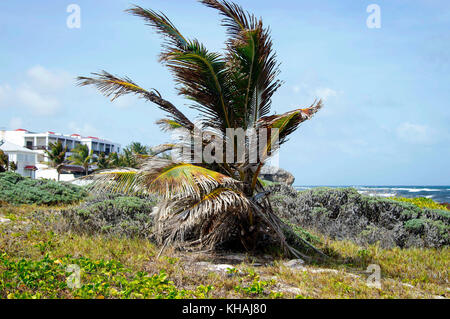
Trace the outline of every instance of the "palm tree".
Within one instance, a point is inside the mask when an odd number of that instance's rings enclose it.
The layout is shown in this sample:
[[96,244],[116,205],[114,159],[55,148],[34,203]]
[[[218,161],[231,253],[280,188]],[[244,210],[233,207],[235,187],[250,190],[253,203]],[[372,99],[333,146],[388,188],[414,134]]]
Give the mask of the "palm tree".
[[102,152],[97,159],[96,162],[95,162],[99,169],[106,169],[110,167],[110,164],[107,157],[106,158],[105,153]]
[[56,168],[58,175],[58,182],[60,179],[61,170],[63,167],[63,163],[65,162],[66,158],[66,154],[68,150],[68,146],[63,146],[61,142],[59,141],[55,143],[49,143],[49,150],[44,150],[45,153],[49,159],[52,167]]
[[144,145],[143,145],[139,142],[133,142],[126,148],[129,150],[134,154],[143,155],[148,155],[148,148]]
[[9,158],[7,154],[2,150],[0,150],[0,172],[6,172],[8,170],[9,164]]
[[[106,96],[115,99],[126,94],[134,94],[155,104],[169,116],[157,122],[165,130],[183,129],[187,133],[185,142],[189,144],[199,131],[204,146],[212,141],[205,132],[213,132],[226,144],[234,144],[234,139],[227,138],[227,128],[248,130],[255,129],[259,140],[272,131],[278,133],[279,145],[283,144],[302,122],[308,119],[322,107],[321,101],[315,102],[309,107],[301,108],[279,115],[269,115],[272,96],[282,84],[277,78],[279,71],[268,28],[264,27],[262,21],[232,2],[213,0],[200,0],[203,4],[218,11],[223,17],[222,23],[227,29],[228,38],[225,53],[210,52],[198,40],[185,37],[164,14],[134,6],[126,11],[142,18],[166,39],[159,60],[167,66],[174,75],[179,94],[193,102],[192,108],[198,111],[201,122],[195,124],[174,105],[165,99],[155,89],[145,90],[127,77],[118,77],[107,72],[93,73],[93,77],[78,77],[80,86],[94,85]],[[227,159],[221,163],[198,162],[190,157],[182,160],[173,160],[152,156],[141,158],[139,169],[108,170],[95,175],[94,180],[98,191],[106,189],[130,193],[155,193],[161,196],[155,215],[157,236],[164,249],[169,244],[177,244],[183,248],[214,249],[226,245],[237,244],[250,251],[270,238],[280,244],[286,254],[306,257],[287,243],[284,233],[286,226],[273,212],[268,195],[258,177],[260,170],[276,147],[274,139],[270,138],[262,148],[262,154],[254,164],[247,155],[243,163]],[[182,147],[182,143],[162,147],[159,151]]]
[[78,144],[77,147],[72,150],[72,154],[69,158],[72,164],[83,166],[83,167],[85,171],[85,175],[88,175],[89,169],[90,166],[93,160],[93,152],[89,150],[88,146],[83,144]]
[[16,163],[13,161],[12,160],[9,164],[9,167],[10,171],[14,172],[17,171],[18,168]]

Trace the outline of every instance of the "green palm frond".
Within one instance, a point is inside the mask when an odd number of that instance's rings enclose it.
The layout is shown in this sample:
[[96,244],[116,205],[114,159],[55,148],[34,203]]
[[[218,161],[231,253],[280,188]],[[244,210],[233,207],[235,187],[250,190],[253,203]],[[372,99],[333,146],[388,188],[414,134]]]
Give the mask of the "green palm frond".
[[158,158],[150,158],[141,168],[138,176],[139,182],[143,184],[150,191],[158,194],[166,198],[179,198],[188,197],[199,198],[204,194],[219,186],[239,185],[239,182],[232,178],[218,172],[199,166],[187,163],[177,163],[169,160]]
[[169,113],[172,118],[187,128],[193,127],[193,123],[171,103],[165,100],[155,91],[147,91],[136,84],[130,79],[126,77],[122,78],[113,75],[103,70],[101,73],[92,73],[93,77],[77,77],[78,85],[81,86],[93,85],[94,86],[107,97],[112,97],[113,100],[123,95],[133,93],[131,94],[136,94],[145,99],[156,104],[161,109]]
[[253,15],[246,12],[238,5],[228,1],[206,0],[201,0],[202,3],[219,11],[224,17],[222,25],[225,26],[230,37],[227,43],[228,49],[227,60],[232,67],[229,71],[236,87],[238,99],[234,101],[235,113],[239,114],[243,120],[241,124],[246,128],[255,123],[260,117],[268,114],[271,106],[271,97],[283,83],[275,78],[279,73],[279,65],[276,61],[276,56],[272,49],[272,42],[270,37],[269,30],[263,27],[262,20],[257,18]]
[[184,50],[187,43],[187,41],[183,35],[180,32],[172,23],[167,16],[162,13],[158,13],[152,10],[146,9],[139,6],[135,6],[125,11],[139,17],[141,17],[146,21],[148,25],[152,27],[168,41],[165,46],[166,50],[162,55],[162,59],[169,53],[180,50]]
[[157,121],[156,124],[160,125],[161,129],[164,131],[170,131],[184,127],[181,124],[174,120],[170,119],[161,119]]
[[201,112],[209,125],[220,128],[233,127],[233,117],[232,109],[229,105],[229,101],[232,95],[226,76],[226,64],[221,55],[217,53],[210,52],[198,41],[195,40],[188,43],[184,51],[170,54],[166,59],[166,63],[173,73],[177,83],[181,84],[178,90],[180,94],[195,102],[193,108]]
[[139,169],[113,169],[101,171],[94,175],[87,178],[93,181],[91,185],[92,189],[96,188],[113,192],[130,194],[135,193],[155,193],[166,198],[186,198],[184,197],[200,198],[214,189],[220,186],[226,187],[231,186],[237,187],[239,182],[230,177],[215,171],[202,167],[186,163],[177,163],[167,159],[149,156],[141,158],[143,162]]

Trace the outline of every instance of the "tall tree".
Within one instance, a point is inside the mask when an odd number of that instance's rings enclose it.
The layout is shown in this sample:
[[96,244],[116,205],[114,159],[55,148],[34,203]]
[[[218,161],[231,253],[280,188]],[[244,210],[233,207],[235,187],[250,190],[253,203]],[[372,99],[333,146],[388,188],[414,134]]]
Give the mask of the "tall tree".
[[[195,124],[173,104],[164,99],[156,89],[146,90],[127,77],[118,77],[107,72],[95,73],[90,77],[78,77],[79,85],[95,85],[103,94],[114,99],[126,94],[135,94],[155,104],[169,115],[158,122],[164,130],[184,129],[187,137],[173,148],[192,143],[192,137],[200,136],[202,146],[212,143],[211,133],[224,143],[223,154],[214,154],[225,160],[210,163],[190,157],[179,160],[172,160],[151,156],[141,161],[138,169],[107,171],[95,176],[97,186],[121,192],[157,193],[164,199],[159,204],[156,216],[156,233],[161,243],[169,244],[176,243],[185,247],[213,248],[231,243],[239,243],[248,250],[253,249],[267,238],[271,238],[280,243],[286,253],[302,256],[300,252],[287,243],[283,230],[287,227],[273,212],[267,192],[258,177],[260,169],[278,146],[286,142],[289,135],[296,130],[300,123],[308,119],[322,107],[321,101],[315,102],[309,107],[301,108],[279,115],[269,115],[273,96],[282,83],[277,78],[279,71],[268,28],[264,27],[262,20],[245,11],[238,5],[228,1],[202,0],[203,4],[218,11],[223,17],[222,23],[227,29],[228,38],[225,53],[210,52],[199,40],[186,38],[164,14],[133,5],[127,12],[142,18],[165,39],[160,60],[174,74],[178,92],[193,103],[192,108],[198,111],[200,124]],[[241,162],[226,157],[225,150],[229,147],[236,148],[234,138],[228,138],[227,133],[228,128],[256,131],[258,142],[263,142],[262,153],[254,163],[248,156]],[[270,132],[278,132],[279,144],[274,144],[275,139]]]
[[69,158],[72,164],[83,166],[83,167],[85,171],[85,175],[88,175],[89,171],[89,168],[93,161],[93,152],[89,150],[88,146],[86,145],[81,144],[72,150],[72,154]]

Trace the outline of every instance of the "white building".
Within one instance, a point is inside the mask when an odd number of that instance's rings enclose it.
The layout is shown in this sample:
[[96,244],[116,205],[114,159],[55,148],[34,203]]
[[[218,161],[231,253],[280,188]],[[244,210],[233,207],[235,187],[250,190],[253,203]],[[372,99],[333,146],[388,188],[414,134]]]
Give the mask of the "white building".
[[27,177],[35,178],[35,171],[37,170],[36,163],[37,154],[30,150],[19,145],[6,141],[0,141],[0,148],[4,153],[8,155],[8,159],[10,163],[13,162],[17,165],[17,173]]
[[2,139],[24,147],[34,151],[38,154],[37,161],[39,163],[48,160],[45,154],[44,150],[49,150],[49,144],[54,143],[61,142],[63,146],[68,146],[68,151],[67,156],[71,156],[71,150],[81,144],[87,145],[90,151],[92,151],[96,155],[103,153],[107,155],[114,152],[119,153],[121,149],[121,145],[110,141],[91,136],[84,137],[78,134],[66,135],[49,131],[44,133],[31,132],[23,129],[19,129],[12,131],[0,131],[0,140]]
[[[86,145],[93,154],[98,156],[102,153],[108,155],[115,152],[118,153],[121,151],[121,145],[107,140],[92,136],[85,137],[78,134],[66,135],[49,131],[44,133],[33,132],[23,129],[16,129],[18,130],[0,131],[0,141],[5,141],[14,144],[29,153],[27,154],[34,154],[35,158],[31,165],[38,168],[39,170],[43,169],[42,164],[49,161],[45,153],[45,150],[49,150],[49,144],[54,143],[61,142],[64,147],[67,146],[68,150],[66,157],[68,157],[72,154],[71,151],[78,145]],[[17,172],[24,176],[32,176],[27,172],[19,172],[19,169]],[[17,164],[21,163],[20,158],[19,157]],[[40,175],[38,172],[38,178]]]

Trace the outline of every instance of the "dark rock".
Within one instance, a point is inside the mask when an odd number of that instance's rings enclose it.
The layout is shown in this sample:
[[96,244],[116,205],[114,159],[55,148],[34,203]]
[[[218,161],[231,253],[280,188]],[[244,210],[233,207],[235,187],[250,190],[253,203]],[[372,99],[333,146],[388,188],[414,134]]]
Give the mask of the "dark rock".
[[272,166],[263,166],[260,172],[260,179],[261,177],[264,181],[265,180],[278,183],[284,183],[288,185],[292,185],[294,183],[295,179],[293,175],[289,172],[281,168],[279,168]]

